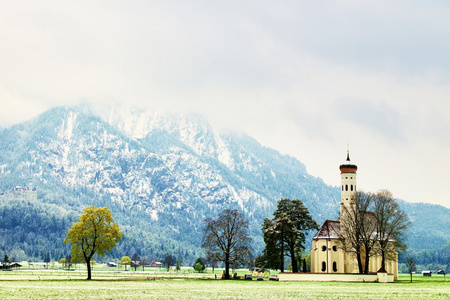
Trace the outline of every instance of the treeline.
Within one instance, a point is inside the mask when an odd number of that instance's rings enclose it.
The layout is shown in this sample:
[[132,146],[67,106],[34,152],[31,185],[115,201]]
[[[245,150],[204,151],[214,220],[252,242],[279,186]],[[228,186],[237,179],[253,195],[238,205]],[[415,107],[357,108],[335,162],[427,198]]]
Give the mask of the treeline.
[[426,249],[418,251],[410,250],[406,253],[403,253],[399,259],[400,267],[406,262],[406,258],[412,258],[417,266],[418,270],[437,270],[441,269],[446,271],[446,273],[450,272],[450,241],[444,245],[440,248],[436,250],[434,249]]
[[[53,204],[23,200],[11,199],[4,197],[0,199],[0,257],[9,256],[12,261],[40,261],[51,260],[58,261],[62,258],[66,258],[70,253],[70,246],[63,243],[69,229],[78,219],[81,213],[70,210],[65,210]],[[199,247],[194,247],[188,242],[186,237],[193,236],[191,226],[182,226],[175,228],[162,225],[151,221],[149,216],[141,216],[142,212],[127,210],[117,211],[120,207],[114,207],[113,216],[119,224],[124,233],[123,239],[113,251],[104,257],[97,257],[96,260],[100,262],[107,261],[113,261],[123,256],[136,253],[142,257],[146,257],[149,261],[163,261],[167,255],[172,255],[190,264],[201,254]]]
[[16,261],[31,260],[41,260],[48,256],[55,257],[63,257],[68,250],[67,246],[63,245],[63,240],[68,229],[76,218],[74,214],[64,212],[50,205],[45,205],[23,200],[17,200],[1,199],[0,220],[0,256],[8,255],[11,259]]

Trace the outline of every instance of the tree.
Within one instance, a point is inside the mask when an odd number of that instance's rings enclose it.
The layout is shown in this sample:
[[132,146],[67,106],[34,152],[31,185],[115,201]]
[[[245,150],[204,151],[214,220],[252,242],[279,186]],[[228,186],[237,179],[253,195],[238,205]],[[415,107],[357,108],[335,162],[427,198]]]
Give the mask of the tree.
[[407,257],[405,261],[406,261],[406,265],[410,274],[410,281],[412,284],[412,275],[413,273],[416,269],[416,265],[413,258],[411,257]]
[[46,263],[46,267],[48,270],[49,266],[50,258],[48,254],[48,252],[44,259],[44,262]]
[[375,214],[369,211],[374,200],[374,195],[369,193],[357,192],[352,195],[350,206],[344,205],[343,214],[340,219],[340,228],[341,226],[340,237],[341,243],[345,251],[354,253],[356,257],[358,265],[359,274],[367,274],[369,270],[370,257],[376,254],[376,252],[374,248],[377,242],[376,219]]
[[230,276],[229,270],[231,265],[240,264],[247,262],[250,256],[249,245],[251,238],[248,233],[248,221],[245,220],[243,215],[236,210],[224,209],[217,219],[209,218],[205,219],[205,226],[202,241],[202,246],[211,256],[215,257],[217,261],[223,261],[225,265],[225,278],[229,280]]
[[175,262],[175,259],[172,255],[168,254],[167,254],[165,258],[163,263],[166,268],[167,268],[167,272],[169,272],[170,268],[171,265],[172,267]]
[[61,258],[59,261],[59,264],[63,266],[63,269],[66,265],[66,259],[65,258]]
[[194,264],[193,267],[195,270],[195,271],[199,272],[199,273],[204,271],[206,268],[205,264],[201,258],[197,258],[197,259]]
[[381,269],[385,270],[385,264],[387,260],[396,260],[398,251],[407,249],[405,242],[406,240],[405,231],[410,225],[409,219],[406,213],[401,210],[397,201],[393,197],[390,191],[386,190],[380,190],[376,195],[374,199],[374,211],[376,219],[376,228],[378,240],[378,245],[377,250],[382,258]]
[[284,270],[284,256],[288,255],[291,259],[292,272],[299,272],[299,266],[298,262],[301,257],[307,232],[313,229],[318,229],[318,224],[312,218],[308,210],[301,200],[279,199],[276,211],[273,214],[274,216],[272,220],[265,218],[262,228],[265,244],[265,248],[263,251],[263,260],[266,264],[265,267],[274,269],[279,268],[282,273]]
[[125,270],[127,270],[126,266],[130,264],[131,264],[131,260],[129,256],[123,256],[121,259],[120,264],[125,266]]
[[65,261],[66,259],[65,268],[66,266],[69,271],[72,265],[72,254],[71,256],[70,254],[66,256]]
[[265,247],[262,254],[255,259],[255,265],[263,269],[277,269],[284,270],[284,255],[281,254],[284,253],[284,246],[279,238],[278,238],[274,229],[273,221],[268,218],[265,218],[262,226],[263,238],[265,243]]
[[95,254],[102,256],[111,251],[122,238],[123,234],[120,230],[118,224],[114,223],[110,210],[106,206],[102,208],[97,208],[93,206],[90,206],[85,209],[78,222],[74,223],[67,233],[67,237],[64,239],[64,243],[71,243],[72,257],[75,261],[84,260],[87,266],[88,275],[87,280],[91,280],[91,266],[90,261]]
[[141,262],[140,256],[136,253],[134,253],[131,259],[133,261],[131,262],[132,266],[135,268],[135,272],[137,268],[140,264]]
[[213,253],[211,251],[207,251],[206,254],[206,260],[212,268],[212,271],[214,274],[214,270],[217,266],[218,257]]
[[177,258],[176,263],[176,270],[177,272],[181,270],[181,264],[182,260],[179,256],[179,258]]
[[145,266],[148,265],[148,260],[144,257],[143,259],[142,257],[141,263],[143,271],[145,271]]

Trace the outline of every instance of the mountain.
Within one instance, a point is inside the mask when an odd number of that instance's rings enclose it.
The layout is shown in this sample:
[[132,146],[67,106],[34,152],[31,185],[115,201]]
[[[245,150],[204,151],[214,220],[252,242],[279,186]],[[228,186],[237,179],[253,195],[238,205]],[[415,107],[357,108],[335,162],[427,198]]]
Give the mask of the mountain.
[[[113,106],[107,109],[96,110],[86,106],[53,108],[30,121],[0,130],[0,201],[1,209],[0,232],[4,238],[0,245],[0,255],[34,258],[50,257],[56,261],[70,251],[62,242],[68,229],[87,205],[103,206],[107,205],[124,232],[124,239],[109,257],[116,258],[134,253],[160,260],[168,253],[190,261],[201,255],[200,249],[203,221],[206,217],[216,217],[224,208],[237,208],[245,214],[250,223],[250,232],[254,239],[253,251],[256,256],[263,247],[260,227],[264,218],[270,217],[280,198],[302,199],[317,222],[337,218],[340,199],[340,188],[326,185],[322,180],[308,174],[304,165],[296,159],[260,145],[256,140],[242,133],[215,130],[202,115],[159,114]],[[441,215],[447,216],[444,225],[449,225],[448,209],[424,204],[403,204],[414,216],[417,224]],[[38,198],[29,200],[14,196],[15,186],[27,186],[32,182]],[[429,247],[441,247],[450,237],[444,226],[433,230],[433,236],[439,237]],[[411,239],[414,246],[421,250],[420,237]],[[428,209],[435,217],[422,213]]]

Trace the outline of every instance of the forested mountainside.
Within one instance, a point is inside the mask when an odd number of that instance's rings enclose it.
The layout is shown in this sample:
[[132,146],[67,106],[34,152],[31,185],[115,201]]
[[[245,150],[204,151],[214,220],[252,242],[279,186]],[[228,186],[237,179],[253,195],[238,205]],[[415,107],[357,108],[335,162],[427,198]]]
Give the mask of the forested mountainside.
[[[108,206],[125,234],[123,240],[109,257],[117,257],[135,254],[161,260],[167,253],[183,258],[187,262],[201,255],[201,241],[203,221],[206,217],[214,217],[225,208],[236,208],[243,212],[250,222],[250,232],[254,239],[253,254],[258,255],[262,248],[261,224],[265,217],[270,217],[279,198],[301,199],[305,204],[315,220],[320,223],[327,219],[337,219],[340,196],[339,188],[326,185],[322,180],[308,174],[304,165],[296,159],[260,145],[256,140],[244,134],[215,131],[203,117],[196,115],[161,115],[115,108],[99,114],[86,107],[60,107],[49,110],[33,120],[0,130],[0,194],[0,230],[2,237],[0,244],[0,255],[7,254],[18,259],[42,259],[47,256],[57,260],[70,250],[63,242],[68,229],[87,205]],[[414,225],[411,231],[410,246],[415,249],[437,249],[450,239],[449,233],[444,230],[450,226],[448,209],[438,206],[403,202],[403,206],[413,217]],[[15,186],[28,186],[31,182],[36,189],[37,200],[18,199],[11,194]],[[426,227],[421,223],[438,219],[443,220],[442,226]],[[424,244],[422,234],[425,230],[430,242]]]

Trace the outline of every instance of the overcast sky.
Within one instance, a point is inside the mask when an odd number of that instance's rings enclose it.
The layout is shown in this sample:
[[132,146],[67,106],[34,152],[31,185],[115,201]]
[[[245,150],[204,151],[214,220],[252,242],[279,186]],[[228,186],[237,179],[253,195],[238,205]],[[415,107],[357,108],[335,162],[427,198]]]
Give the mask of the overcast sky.
[[358,188],[374,192],[383,188],[391,190],[395,197],[414,202],[426,202],[450,206],[450,1],[442,1],[127,1],[20,1],[0,1],[0,126],[5,127],[31,118],[53,106],[74,105],[82,102],[99,103],[124,103],[157,111],[198,112],[206,115],[213,124],[246,132],[264,145],[296,157],[305,164],[309,173],[334,186],[340,185],[339,166],[345,159],[348,143],[352,159],[358,166]]

